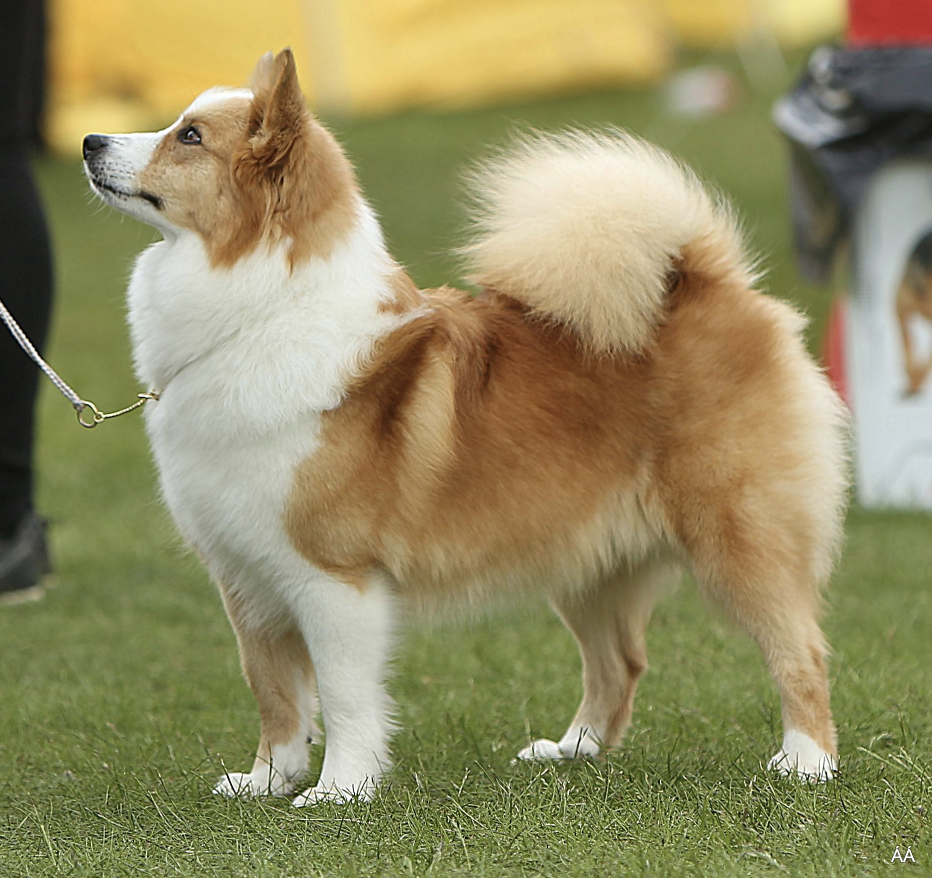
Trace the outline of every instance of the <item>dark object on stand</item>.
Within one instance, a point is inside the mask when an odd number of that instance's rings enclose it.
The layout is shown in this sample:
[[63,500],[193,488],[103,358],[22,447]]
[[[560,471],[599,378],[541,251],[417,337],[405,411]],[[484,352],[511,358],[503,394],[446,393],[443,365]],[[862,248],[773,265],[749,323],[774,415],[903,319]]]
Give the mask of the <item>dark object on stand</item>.
[[820,48],[813,53],[807,72],[791,93],[778,101],[774,109],[774,121],[790,141],[792,153],[791,191],[795,242],[800,271],[810,280],[825,281],[829,277],[836,248],[846,236],[852,218],[874,174],[893,159],[923,157],[932,159],[932,48],[919,46],[898,48]]

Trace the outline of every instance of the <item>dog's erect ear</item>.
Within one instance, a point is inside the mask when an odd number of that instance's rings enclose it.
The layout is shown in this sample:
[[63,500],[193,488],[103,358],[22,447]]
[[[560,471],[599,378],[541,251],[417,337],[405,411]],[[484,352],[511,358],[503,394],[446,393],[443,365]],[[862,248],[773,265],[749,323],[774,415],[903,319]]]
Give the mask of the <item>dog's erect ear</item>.
[[275,56],[273,52],[267,52],[259,59],[247,85],[255,93],[266,93],[270,91],[273,84],[273,73],[275,62]]
[[253,74],[251,84],[254,94],[248,129],[249,146],[254,160],[272,166],[282,162],[300,137],[308,116],[308,109],[298,81],[296,65],[292,51],[287,47],[274,57],[269,52],[260,59]]

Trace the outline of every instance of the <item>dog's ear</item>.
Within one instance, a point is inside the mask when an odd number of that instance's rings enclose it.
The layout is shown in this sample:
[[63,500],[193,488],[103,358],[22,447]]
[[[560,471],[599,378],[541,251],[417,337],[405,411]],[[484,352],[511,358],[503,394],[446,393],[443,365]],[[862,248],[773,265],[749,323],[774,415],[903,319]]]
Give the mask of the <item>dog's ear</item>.
[[248,87],[256,94],[270,92],[274,81],[273,76],[276,58],[273,52],[267,52],[258,61],[248,82]]
[[254,94],[247,131],[248,146],[253,162],[271,167],[278,166],[285,161],[304,131],[309,114],[305,100],[300,88],[294,56],[289,47],[274,57],[269,52],[259,60],[252,77],[251,84]]

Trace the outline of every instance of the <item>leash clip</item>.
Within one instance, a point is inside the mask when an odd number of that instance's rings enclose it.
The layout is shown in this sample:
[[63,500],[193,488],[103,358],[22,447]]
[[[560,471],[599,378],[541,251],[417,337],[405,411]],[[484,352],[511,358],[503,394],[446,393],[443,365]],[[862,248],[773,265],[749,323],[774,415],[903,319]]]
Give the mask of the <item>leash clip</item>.
[[[94,403],[88,400],[79,400],[74,406],[78,422],[85,428],[92,429],[105,420],[121,416],[138,408],[151,400],[158,401],[160,393],[154,390],[150,390],[144,393],[137,394],[138,401],[118,411],[109,413],[101,412]],[[83,414],[85,409],[90,409],[92,416],[91,420],[85,420]]]
[[[134,410],[150,400],[158,400],[161,392],[154,389],[137,394],[138,402],[116,412],[108,413],[101,412],[93,402],[82,399],[41,356],[2,301],[0,299],[0,319],[7,327],[17,342],[25,352],[73,406],[79,423],[85,428],[92,429],[104,420],[116,417]],[[86,408],[92,412],[92,420],[86,420],[82,415]]]

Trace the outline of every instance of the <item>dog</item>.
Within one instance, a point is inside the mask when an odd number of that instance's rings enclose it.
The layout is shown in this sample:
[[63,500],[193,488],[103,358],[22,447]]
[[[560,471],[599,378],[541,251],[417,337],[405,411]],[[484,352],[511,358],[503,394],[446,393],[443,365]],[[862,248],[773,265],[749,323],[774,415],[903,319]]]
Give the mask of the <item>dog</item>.
[[759,292],[732,212],[668,154],[622,131],[529,135],[473,173],[474,230],[464,251],[478,295],[449,288],[420,291],[391,255],[342,148],[308,110],[291,53],[261,58],[248,88],[207,90],[168,128],[153,134],[87,135],[84,166],[92,189],[104,202],[160,230],[162,238],[138,257],[128,289],[129,318],[138,378],[159,393],[144,414],[167,508],[219,587],[262,722],[252,770],[223,776],[214,791],[227,796],[292,795],[307,770],[319,699],[326,742],[322,772],[294,804],[369,799],[389,766],[393,718],[385,679],[401,619],[499,601],[548,599],[578,641],[583,663],[583,700],[562,738],[531,741],[517,756],[528,761],[595,757],[618,744],[630,720],[637,681],[646,668],[645,631],[657,595],[684,570],[759,643],[782,697],[783,743],[769,764],[785,774],[827,781],[838,769],[820,618],[821,594],[839,550],[847,488],[846,411],[800,340],[805,320],[788,305]]
[[913,396],[921,391],[932,369],[932,354],[923,363],[914,350],[909,324],[913,318],[923,318],[932,324],[932,232],[928,232],[917,241],[910,254],[895,299],[895,309],[902,342],[907,385],[904,396]]

